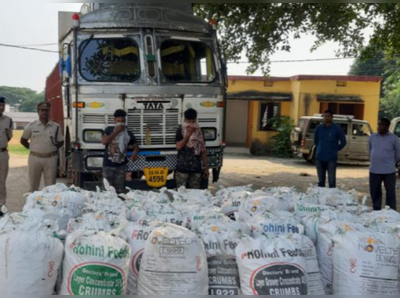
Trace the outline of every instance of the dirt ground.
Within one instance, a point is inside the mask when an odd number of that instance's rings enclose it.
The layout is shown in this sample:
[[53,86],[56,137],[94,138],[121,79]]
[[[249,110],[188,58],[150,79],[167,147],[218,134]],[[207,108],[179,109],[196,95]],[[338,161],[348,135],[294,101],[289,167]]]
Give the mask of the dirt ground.
[[[225,159],[220,181],[216,184],[211,185],[210,189],[214,192],[221,186],[235,186],[252,184],[255,188],[281,186],[294,186],[300,191],[304,191],[311,185],[315,185],[317,180],[315,167],[302,160],[291,160],[279,159],[268,157],[254,157],[242,155],[227,155]],[[7,182],[8,197],[7,206],[11,212],[16,212],[21,210],[25,201],[24,196],[29,190],[27,162],[27,156],[16,155],[12,155],[10,161],[10,170]],[[347,189],[356,189],[362,195],[368,195],[369,190],[368,179],[368,167],[362,166],[344,166],[340,165],[338,169],[338,186]],[[400,199],[400,188],[397,192]]]

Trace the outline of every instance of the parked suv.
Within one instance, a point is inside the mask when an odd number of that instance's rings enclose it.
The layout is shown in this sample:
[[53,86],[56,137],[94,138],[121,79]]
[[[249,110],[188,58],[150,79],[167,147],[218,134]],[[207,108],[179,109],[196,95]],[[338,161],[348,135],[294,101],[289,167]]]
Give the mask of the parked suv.
[[[368,146],[369,138],[372,133],[371,125],[366,121],[354,119],[354,116],[340,115],[334,115],[333,122],[341,127],[346,135],[347,145],[343,150],[339,152],[339,162],[344,163],[363,163],[369,161],[369,150]],[[313,116],[301,117],[297,127],[295,127],[291,134],[291,142],[293,151],[300,156],[309,162],[315,163],[316,153],[316,148],[314,144],[314,132],[317,126],[323,123],[323,115],[318,114]]]

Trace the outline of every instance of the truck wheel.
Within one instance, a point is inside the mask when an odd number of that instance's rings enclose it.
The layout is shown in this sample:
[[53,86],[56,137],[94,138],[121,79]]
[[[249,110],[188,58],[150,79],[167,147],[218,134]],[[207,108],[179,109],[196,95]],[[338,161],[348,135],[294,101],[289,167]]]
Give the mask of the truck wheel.
[[202,177],[200,187],[202,190],[207,190],[209,186],[209,179],[203,179]]
[[68,181],[68,185],[74,185],[77,187],[81,187],[81,175],[79,172],[75,171],[72,170],[72,159],[70,155],[67,162],[68,166],[67,175]]

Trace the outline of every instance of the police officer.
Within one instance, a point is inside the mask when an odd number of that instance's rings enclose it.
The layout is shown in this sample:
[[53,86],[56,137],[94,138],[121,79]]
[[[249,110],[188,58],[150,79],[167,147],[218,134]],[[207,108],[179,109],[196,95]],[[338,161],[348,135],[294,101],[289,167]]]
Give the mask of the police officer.
[[6,181],[9,169],[9,156],[7,146],[12,137],[13,133],[13,123],[12,119],[8,117],[3,114],[5,110],[5,98],[0,95],[0,218],[3,214],[1,208],[6,202]]
[[51,105],[47,102],[42,102],[37,105],[39,119],[30,123],[25,129],[21,139],[21,144],[25,147],[30,150],[28,165],[29,167],[30,193],[39,190],[40,182],[43,173],[45,186],[54,185],[56,182],[58,154],[58,149],[63,146],[64,143],[62,133],[58,124],[50,121],[50,113]]

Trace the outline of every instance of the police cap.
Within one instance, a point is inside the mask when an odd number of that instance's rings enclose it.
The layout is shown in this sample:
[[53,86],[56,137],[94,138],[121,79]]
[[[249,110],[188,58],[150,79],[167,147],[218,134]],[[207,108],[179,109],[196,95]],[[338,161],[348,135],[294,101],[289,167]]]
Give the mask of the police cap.
[[0,104],[5,104],[5,99],[6,101],[5,97],[1,96],[0,97]]
[[49,109],[51,108],[51,104],[47,102],[40,102],[37,106],[38,111],[40,109]]

